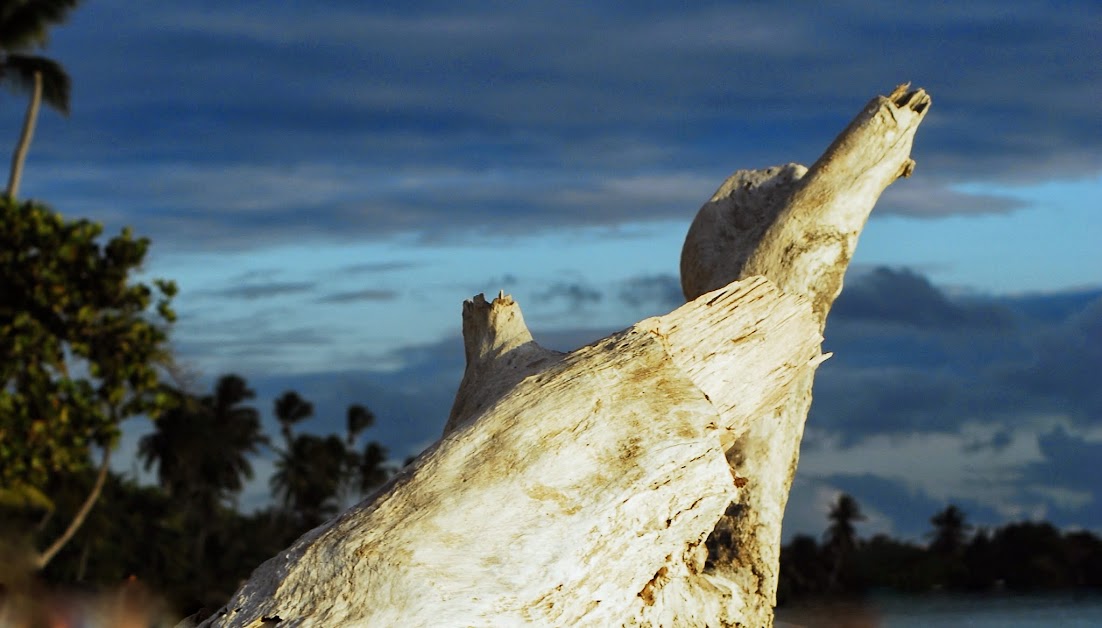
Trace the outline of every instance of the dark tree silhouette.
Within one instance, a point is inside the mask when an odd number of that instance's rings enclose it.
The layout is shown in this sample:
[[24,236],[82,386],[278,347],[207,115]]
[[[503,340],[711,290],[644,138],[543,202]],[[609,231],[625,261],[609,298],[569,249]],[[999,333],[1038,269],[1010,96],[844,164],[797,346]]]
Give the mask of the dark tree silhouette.
[[257,453],[258,447],[267,440],[261,431],[259,412],[253,407],[242,405],[255,397],[255,392],[248,387],[244,379],[236,375],[226,375],[219,379],[213,397],[204,397],[203,404],[210,408],[214,431],[208,436],[219,441],[214,448],[220,455],[220,461],[212,460],[205,479],[210,485],[219,488],[218,498],[222,499],[239,493],[243,487],[243,480],[251,478],[253,473],[248,455]]
[[930,546],[930,550],[936,553],[955,556],[960,554],[964,549],[971,526],[967,524],[965,515],[956,505],[949,505],[942,511],[933,516],[930,521],[935,528],[932,534],[933,540]]
[[230,498],[243,488],[244,480],[252,477],[252,467],[248,455],[257,453],[259,445],[266,441],[260,430],[259,414],[255,408],[243,404],[256,396],[242,377],[231,374],[219,378],[213,394],[199,398],[174,390],[178,405],[158,419],[155,432],[143,437],[139,443],[139,455],[148,470],[156,464],[158,480],[170,495],[203,512],[209,512],[217,503]]
[[778,602],[781,603],[796,597],[820,594],[825,590],[830,576],[823,560],[821,549],[813,537],[805,535],[797,535],[790,543],[782,547],[780,562],[780,573],[778,592]]
[[276,461],[276,470],[271,479],[271,486],[285,508],[295,514],[306,528],[317,525],[336,512],[340,504],[339,499],[340,491],[345,475],[347,450],[343,441],[334,435],[324,438],[310,434],[302,434],[293,438],[290,448]]
[[826,532],[825,547],[848,554],[857,546],[857,538],[854,523],[867,519],[861,511],[858,503],[852,496],[842,493],[831,507],[828,516],[831,523]]
[[346,419],[346,434],[343,440],[336,436],[322,437],[310,434],[295,435],[292,426],[313,415],[313,406],[293,391],[287,391],[275,401],[275,413],[280,422],[285,448],[277,450],[276,471],[269,482],[285,513],[293,515],[304,528],[316,526],[340,509],[343,498],[355,493],[362,494],[386,481],[390,473],[385,464],[387,451],[380,445],[373,441],[366,444],[362,454],[354,450],[359,435],[374,424],[375,417],[366,407],[356,404],[348,408]]
[[[1080,530],[1062,533],[1049,522],[1016,522],[991,530],[981,528],[967,541],[963,540],[970,527],[965,522],[965,515],[958,507],[950,506],[931,517],[937,538],[928,547],[880,534],[862,542],[857,542],[852,523],[862,519],[857,503],[843,494],[831,509],[831,527],[824,536],[827,540],[818,553],[813,538],[798,536],[782,548],[778,594],[778,603],[790,603],[800,598],[855,594],[870,588],[888,589],[901,593],[916,593],[936,590],[986,592],[1006,589],[1017,592],[1038,592],[1058,590],[1102,590],[1102,540],[1092,532]],[[849,555],[838,553],[848,547]]]
[[198,561],[205,555],[206,543],[219,509],[243,489],[245,479],[252,478],[252,467],[248,455],[257,453],[259,445],[267,441],[260,430],[259,414],[255,408],[243,404],[256,396],[242,377],[233,374],[221,377],[216,384],[214,394],[197,399],[190,395],[176,391],[178,402],[175,408],[159,418],[153,433],[143,437],[139,443],[139,455],[148,470],[156,464],[158,481],[172,497],[180,503],[196,533],[194,549]]
[[354,404],[348,407],[347,418],[347,446],[353,447],[357,438],[364,430],[369,428],[374,425],[375,417],[373,413],[362,405]]
[[1064,551],[1063,540],[1058,529],[1049,522],[1019,522],[1002,527],[993,535],[992,542],[995,550],[995,563],[999,579],[1011,590],[1038,590],[1062,588],[1072,584],[1067,557]]
[[831,523],[825,534],[824,550],[831,568],[829,583],[829,590],[840,590],[848,586],[851,558],[858,545],[855,522],[862,521],[866,518],[861,511],[858,503],[852,496],[842,493],[831,507],[828,516]]
[[347,460],[348,488],[355,488],[362,495],[383,484],[390,477],[390,471],[385,465],[387,458],[387,450],[375,441],[366,442],[362,453],[356,453],[354,449],[358,436],[366,429],[374,425],[375,416],[363,406],[358,404],[349,406],[347,416],[347,434],[346,445],[348,449]]
[[298,423],[312,416],[314,411],[312,404],[306,401],[293,391],[286,391],[280,397],[276,399],[274,409],[276,417],[281,426],[281,431],[286,445],[290,448],[293,435],[293,426]]
[[972,590],[986,590],[993,587],[999,578],[997,563],[997,550],[988,531],[981,528],[972,538],[963,552],[963,559],[967,572],[967,578],[964,584],[964,588]]

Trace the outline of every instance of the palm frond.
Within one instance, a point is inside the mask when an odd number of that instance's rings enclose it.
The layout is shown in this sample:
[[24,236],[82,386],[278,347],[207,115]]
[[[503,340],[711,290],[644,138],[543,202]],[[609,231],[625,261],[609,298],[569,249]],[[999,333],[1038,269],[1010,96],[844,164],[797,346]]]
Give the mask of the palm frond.
[[51,107],[65,115],[69,113],[70,105],[71,79],[60,64],[46,57],[16,54],[8,54],[0,65],[0,81],[4,82],[20,92],[27,92],[33,89],[35,73],[41,73],[43,86],[42,98]]
[[49,26],[63,22],[67,17],[69,12],[79,4],[81,0],[6,0],[0,4],[0,49],[11,51],[43,46],[47,43]]

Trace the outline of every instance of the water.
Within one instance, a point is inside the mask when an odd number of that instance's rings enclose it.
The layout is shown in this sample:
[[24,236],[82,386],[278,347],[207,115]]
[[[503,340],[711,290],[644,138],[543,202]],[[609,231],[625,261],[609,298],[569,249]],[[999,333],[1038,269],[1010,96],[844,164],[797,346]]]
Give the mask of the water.
[[1102,628],[1102,595],[1087,596],[1067,594],[1043,596],[962,596],[946,595],[874,596],[860,604],[847,603],[825,604],[812,607],[783,608],[777,611],[777,626],[803,626],[809,628],[952,628],[962,627],[989,628],[1055,627]]

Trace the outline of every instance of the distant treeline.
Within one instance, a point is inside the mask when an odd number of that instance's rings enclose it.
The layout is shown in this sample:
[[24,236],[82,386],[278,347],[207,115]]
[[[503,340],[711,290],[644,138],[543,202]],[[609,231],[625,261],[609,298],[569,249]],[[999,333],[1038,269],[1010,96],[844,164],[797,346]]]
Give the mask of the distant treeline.
[[864,519],[854,498],[843,494],[830,510],[828,528],[821,543],[811,536],[799,535],[782,547],[778,596],[778,604],[811,597],[821,598],[859,595],[870,590],[891,590],[901,593],[936,591],[974,592],[1004,591],[1023,592],[1102,588],[1102,539],[1088,531],[1063,532],[1048,522],[1027,521],[974,531],[961,510],[952,504],[931,518],[930,544],[924,546],[879,534],[866,540],[856,538],[853,522]]

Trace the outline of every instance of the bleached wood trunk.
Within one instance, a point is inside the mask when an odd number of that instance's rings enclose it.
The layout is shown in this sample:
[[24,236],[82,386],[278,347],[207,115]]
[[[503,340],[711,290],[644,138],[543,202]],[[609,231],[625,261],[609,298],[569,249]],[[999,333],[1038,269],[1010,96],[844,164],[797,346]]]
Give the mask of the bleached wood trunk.
[[[820,354],[821,331],[862,225],[881,191],[896,177],[910,174],[910,140],[930,101],[922,91],[901,90],[872,102],[809,171],[799,166],[736,174],[701,211],[688,236],[682,262],[683,284],[690,302],[666,316],[647,319],[622,332],[565,355],[543,349],[532,340],[517,304],[503,294],[489,303],[480,296],[464,304],[463,323],[468,366],[442,439],[375,495],[306,535],[255,571],[227,606],[206,623],[218,626],[617,626],[766,626],[771,624],[782,516]],[[704,541],[727,535],[734,553],[708,557]]]
[[[688,300],[731,281],[756,276],[766,276],[787,293],[809,298],[819,330],[823,330],[831,305],[842,290],[843,278],[866,220],[880,195],[894,180],[911,175],[916,163],[909,157],[915,132],[928,111],[931,98],[921,89],[910,91],[909,84],[898,86],[888,97],[874,97],[809,169],[795,163],[761,170],[735,172],[700,210],[686,237],[681,260],[682,287]],[[770,625],[777,587],[782,518],[797,464],[803,429],[812,400],[813,373],[804,373],[790,388],[784,402],[753,424],[747,434],[724,444],[733,475],[760,478],[735,498],[708,542],[714,574],[745,590],[761,592],[751,599],[756,608],[746,610],[747,625]]]

